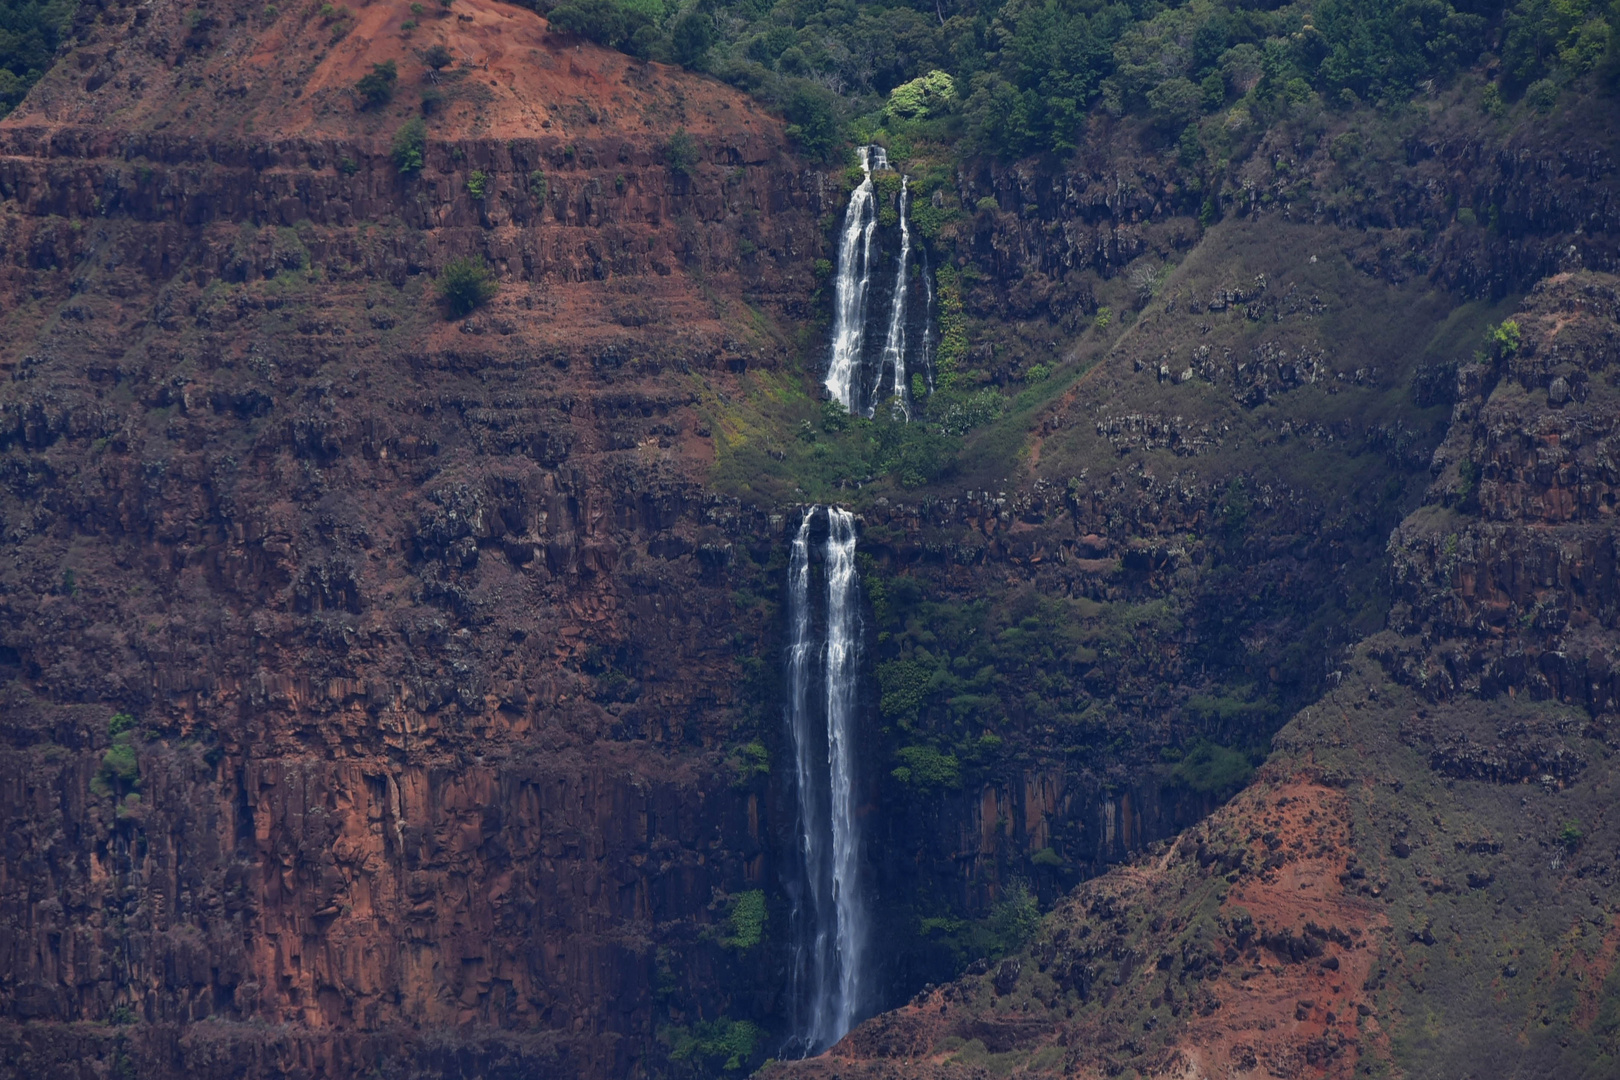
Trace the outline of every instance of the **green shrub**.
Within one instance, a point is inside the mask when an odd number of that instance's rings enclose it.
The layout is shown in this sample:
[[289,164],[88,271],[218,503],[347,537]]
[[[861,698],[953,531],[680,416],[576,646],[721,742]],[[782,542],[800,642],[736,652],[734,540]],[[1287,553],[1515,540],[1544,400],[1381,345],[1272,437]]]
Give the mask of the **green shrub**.
[[1050,846],[1039,849],[1031,855],[1031,862],[1036,865],[1055,869],[1062,868],[1065,864],[1063,858]]
[[371,72],[357,81],[354,88],[362,109],[381,107],[389,103],[393,98],[398,76],[396,62],[391,59],[373,65]]
[[688,177],[694,172],[699,160],[699,150],[696,142],[683,126],[676,129],[665,146],[665,155],[668,166],[672,173]]
[[470,175],[466,183],[466,189],[474,199],[483,200],[487,194],[490,176],[482,170],[474,170]]
[[139,787],[139,766],[134,747],[136,721],[130,714],[119,712],[108,721],[108,731],[111,741],[90,781],[90,789],[96,796],[124,795]]
[[346,177],[351,177],[357,174],[359,170],[359,163],[352,158],[345,157],[338,161],[336,167],[337,171]]
[[767,747],[758,739],[738,746],[727,762],[736,773],[735,785],[744,787],[755,778],[768,777],[770,772],[770,756]]
[[1563,824],[1558,837],[1558,842],[1570,851],[1576,850],[1584,839],[1585,835],[1583,827],[1578,819],[1571,819]]
[[1556,84],[1548,79],[1542,79],[1532,83],[1526,90],[1524,97],[1526,103],[1539,112],[1544,114],[1551,112],[1557,102],[1559,95],[1559,90]]
[[986,921],[991,936],[990,951],[1002,955],[1016,951],[1031,940],[1039,929],[1040,915],[1038,899],[1029,889],[1027,883],[1020,879],[1014,879],[1004,891],[1002,898],[993,905]]
[[530,195],[537,209],[543,209],[549,195],[549,183],[543,171],[537,169],[530,172],[528,179],[528,187]]
[[401,175],[411,175],[420,172],[425,162],[426,128],[424,122],[419,118],[413,118],[402,126],[396,133],[391,144],[391,157]]
[[498,286],[494,272],[480,255],[456,259],[447,264],[437,283],[440,296],[453,317],[465,316],[485,304],[497,294]]
[[924,75],[895,87],[889,93],[886,110],[889,116],[903,120],[919,120],[950,108],[956,102],[956,85],[952,75],[942,70],[934,69]]
[[454,56],[448,48],[441,43],[436,43],[424,51],[422,59],[429,68],[436,72],[448,66],[454,62]]
[[1212,742],[1204,741],[1195,745],[1172,770],[1173,779],[1197,792],[1222,796],[1233,793],[1244,785],[1252,774],[1253,768],[1246,754]]
[[1521,346],[1522,340],[1521,330],[1516,320],[1505,320],[1502,324],[1489,326],[1486,332],[1487,344],[1498,358],[1507,358],[1516,354]]
[[961,785],[960,762],[954,754],[946,754],[929,745],[915,745],[900,748],[895,755],[903,763],[892,771],[892,776],[903,784],[923,790],[936,789],[955,789]]
[[664,1029],[660,1034],[671,1046],[670,1059],[680,1062],[689,1062],[702,1068],[707,1076],[718,1070],[733,1072],[741,1070],[751,1061],[766,1035],[758,1026],[747,1020],[738,1021],[722,1018],[715,1021],[698,1023],[693,1028],[675,1027]]
[[721,940],[724,946],[740,951],[745,951],[755,948],[764,940],[767,921],[767,906],[764,892],[759,889],[742,893],[735,897],[728,918],[731,934]]

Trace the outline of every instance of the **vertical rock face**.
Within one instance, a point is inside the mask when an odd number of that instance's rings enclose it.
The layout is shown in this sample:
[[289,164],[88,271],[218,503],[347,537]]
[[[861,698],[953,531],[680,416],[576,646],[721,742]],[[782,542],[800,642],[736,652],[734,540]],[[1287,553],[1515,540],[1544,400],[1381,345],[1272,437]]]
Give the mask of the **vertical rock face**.
[[[734,636],[765,630],[735,604],[727,570],[769,526],[764,514],[703,490],[713,437],[706,407],[747,369],[775,369],[788,353],[783,323],[802,312],[820,247],[821,179],[784,156],[780,127],[716,84],[548,36],[532,12],[471,2],[429,28],[481,63],[444,74],[453,140],[431,119],[420,172],[401,175],[388,140],[417,107],[358,114],[342,91],[394,38],[357,30],[309,74],[294,55],[330,31],[292,13],[265,34],[221,6],[211,41],[174,57],[158,48],[179,7],[108,8],[82,37],[110,73],[90,91],[68,62],[0,130],[1,365],[10,376],[0,406],[7,564],[0,603],[0,805],[13,837],[0,872],[0,1058],[6,1065],[147,1076],[338,1076],[443,1066],[489,1075],[635,1076],[667,1059],[655,1028],[772,1010],[780,973],[728,939],[729,898],[773,883],[763,783],[738,772],[732,730],[746,709]],[[493,303],[447,321],[432,277],[465,253],[485,258],[501,285]],[[671,157],[669,131],[684,123],[696,161]],[[586,90],[602,106],[586,118],[565,95]],[[149,90],[181,79],[162,110]]]

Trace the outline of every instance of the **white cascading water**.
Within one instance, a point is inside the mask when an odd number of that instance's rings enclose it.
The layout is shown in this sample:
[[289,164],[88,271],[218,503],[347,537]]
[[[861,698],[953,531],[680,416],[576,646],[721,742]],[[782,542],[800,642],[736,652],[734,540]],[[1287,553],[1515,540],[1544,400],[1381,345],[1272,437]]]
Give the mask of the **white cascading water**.
[[924,374],[930,395],[934,390],[934,372],[932,360],[935,297],[927,246],[923,245],[921,249],[921,273],[925,294],[925,306],[919,350],[919,365]]
[[834,399],[851,412],[860,408],[861,363],[866,321],[866,298],[870,280],[873,240],[878,225],[872,178],[872,170],[887,168],[886,152],[880,147],[863,146],[858,148],[864,178],[851,195],[839,248],[834,291],[834,318],[831,356],[824,385]]
[[882,370],[893,370],[894,406],[896,415],[909,422],[911,414],[905,359],[906,335],[906,299],[908,291],[907,275],[911,246],[908,217],[909,176],[902,176],[899,198],[899,221],[901,232],[901,248],[887,334],[882,359]]
[[[863,1002],[867,923],[859,871],[859,836],[856,826],[854,777],[859,624],[854,518],[847,510],[826,509],[829,533],[824,552],[827,584],[825,638],[818,644],[811,612],[810,567],[812,522],[819,508],[807,510],[791,547],[789,570],[788,728],[793,749],[798,816],[799,877],[790,883],[792,956],[789,987],[791,1034],[785,1051],[809,1056],[836,1044],[859,1017]],[[822,678],[820,696],[814,693],[816,675]]]
[[852,1026],[862,1002],[862,972],[867,931],[864,904],[859,878],[859,843],[853,786],[858,632],[859,624],[854,517],[849,511],[829,507],[829,538],[827,544],[828,605],[825,680],[830,775],[833,890],[837,921],[837,952],[839,964],[838,1037]]

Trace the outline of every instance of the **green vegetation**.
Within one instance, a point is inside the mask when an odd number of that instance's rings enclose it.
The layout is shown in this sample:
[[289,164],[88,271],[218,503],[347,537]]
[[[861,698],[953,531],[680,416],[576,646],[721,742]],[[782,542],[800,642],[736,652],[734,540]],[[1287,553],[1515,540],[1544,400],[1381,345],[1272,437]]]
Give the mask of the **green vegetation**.
[[484,305],[496,295],[498,287],[494,272],[480,255],[455,259],[447,264],[437,283],[439,294],[452,317],[462,317]]
[[728,918],[731,934],[721,940],[726,947],[740,951],[745,951],[755,948],[764,940],[767,921],[767,911],[765,893],[761,890],[752,890],[740,894],[733,898],[732,908]]
[[392,101],[398,77],[396,62],[391,59],[380,63],[374,64],[370,72],[357,81],[354,89],[362,109],[382,107]]
[[916,745],[899,748],[896,756],[903,763],[892,771],[893,776],[902,783],[924,791],[934,788],[957,788],[961,782],[959,761],[954,755],[943,753],[929,745]]
[[693,173],[700,160],[699,148],[695,140],[684,127],[676,129],[665,146],[665,155],[670,171],[678,175],[689,176]]
[[716,1071],[739,1072],[749,1065],[765,1040],[765,1032],[751,1021],[723,1018],[712,1022],[702,1022],[690,1027],[669,1027],[660,1031],[660,1037],[670,1048],[670,1059],[689,1063],[711,1074]]
[[1559,843],[1569,850],[1574,851],[1580,846],[1585,837],[1585,831],[1578,819],[1571,819],[1562,825],[1558,838]]
[[78,0],[0,0],[0,118],[11,112],[52,63],[57,49],[66,36],[78,7]]
[[1176,781],[1198,792],[1223,797],[1229,796],[1245,785],[1253,772],[1253,766],[1246,754],[1212,742],[1197,743],[1170,772]]
[[481,201],[486,197],[491,176],[483,170],[474,170],[470,175],[466,183],[466,189],[473,198]]
[[108,721],[108,732],[112,743],[104,753],[90,784],[91,793],[101,797],[114,796],[121,798],[134,795],[139,786],[139,766],[133,743],[136,733],[136,721],[128,713],[119,712]]
[[728,763],[737,775],[733,782],[736,786],[745,787],[754,779],[768,777],[770,770],[770,755],[768,749],[761,740],[756,739],[738,746],[728,759]]
[[1181,150],[1184,161],[1217,163],[1232,152],[1231,131],[1262,128],[1294,116],[1366,103],[1392,109],[1426,87],[1450,79],[1488,49],[1501,56],[1497,86],[1514,99],[1536,86],[1535,107],[1590,70],[1619,71],[1611,56],[1611,8],[1598,0],[1522,0],[1502,6],[1475,0],[1307,0],[1257,5],[1228,0],[1187,0],[1163,5],[1124,0],[986,0],[883,0],[859,6],[823,0],[774,4],[758,0],[718,0],[694,5],[662,0],[530,0],[557,28],[630,53],[713,73],[781,110],[805,153],[830,158],[849,138],[916,137],[1006,157],[1071,152],[1091,111],[1138,117]]
[[424,51],[422,58],[425,64],[436,73],[454,62],[454,56],[446,46],[441,43],[436,43]]
[[1521,332],[1518,323],[1510,319],[1488,328],[1486,334],[1488,345],[1496,356],[1500,358],[1510,357],[1517,353],[1521,345]]
[[1016,952],[1031,941],[1040,927],[1041,915],[1038,899],[1023,879],[1014,878],[982,918],[970,920],[940,915],[925,916],[918,920],[918,932],[922,938],[948,953],[955,969],[974,959],[995,960]]
[[420,118],[413,118],[400,127],[393,138],[390,151],[392,160],[401,175],[409,176],[420,172],[425,162],[426,136],[426,126]]
[[530,195],[537,209],[543,209],[549,194],[549,183],[543,171],[537,169],[530,172],[528,179],[528,187]]

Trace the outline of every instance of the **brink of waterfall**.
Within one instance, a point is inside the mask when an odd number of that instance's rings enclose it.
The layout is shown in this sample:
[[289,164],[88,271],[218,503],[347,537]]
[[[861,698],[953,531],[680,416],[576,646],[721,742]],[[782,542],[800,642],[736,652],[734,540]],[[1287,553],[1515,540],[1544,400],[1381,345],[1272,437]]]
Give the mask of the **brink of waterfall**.
[[[932,390],[931,344],[934,288],[928,272],[926,248],[921,249],[923,264],[915,282],[911,272],[914,254],[910,223],[910,177],[902,176],[892,205],[874,176],[891,170],[883,147],[863,146],[857,149],[863,178],[851,194],[839,239],[834,286],[834,317],[825,386],[831,397],[853,414],[871,417],[886,399],[897,419],[910,420],[914,407],[909,379],[911,371],[921,371]],[[922,290],[924,319],[920,334],[911,332],[912,289]],[[879,225],[886,209],[897,203],[897,229]],[[882,269],[889,252],[894,252],[892,278]]]
[[[867,951],[869,923],[861,877],[860,838],[856,814],[857,710],[860,622],[854,515],[840,508],[808,508],[791,545],[788,576],[787,726],[792,755],[796,811],[797,860],[788,880],[791,952],[788,991],[791,1032],[785,1052],[809,1056],[835,1044],[862,1017],[867,998]],[[819,519],[826,521],[826,538],[818,552],[811,540]],[[812,567],[818,554],[824,591],[812,588]]]

